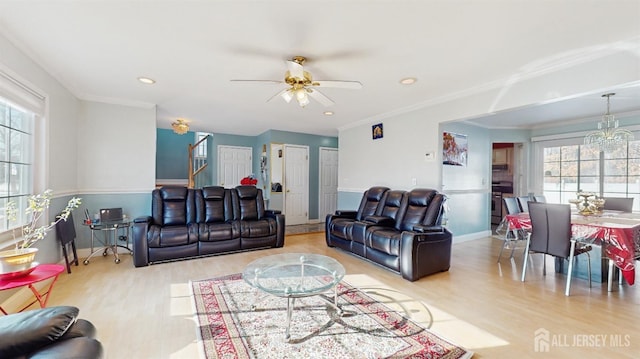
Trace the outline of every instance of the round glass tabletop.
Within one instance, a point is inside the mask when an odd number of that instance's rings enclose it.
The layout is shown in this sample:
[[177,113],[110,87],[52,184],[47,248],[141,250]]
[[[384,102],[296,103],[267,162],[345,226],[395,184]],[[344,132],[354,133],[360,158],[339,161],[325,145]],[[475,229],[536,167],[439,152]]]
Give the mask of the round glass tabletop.
[[243,272],[243,279],[250,285],[273,295],[283,297],[302,297],[320,294],[333,288],[341,281],[345,274],[345,269],[339,262],[329,256],[307,253],[284,253],[260,258],[250,263]]

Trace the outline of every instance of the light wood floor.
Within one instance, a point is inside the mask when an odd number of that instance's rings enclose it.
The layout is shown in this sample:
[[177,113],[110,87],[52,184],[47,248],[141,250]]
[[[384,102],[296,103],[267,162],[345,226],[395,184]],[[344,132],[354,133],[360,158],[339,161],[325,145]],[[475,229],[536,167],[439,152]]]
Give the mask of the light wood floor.
[[[346,267],[346,280],[357,286],[380,285],[395,289],[423,303],[432,317],[424,322],[435,332],[475,352],[478,358],[638,358],[640,351],[640,292],[636,286],[615,287],[614,292],[608,293],[605,285],[595,284],[591,290],[585,280],[574,279],[570,298],[564,295],[565,277],[553,273],[550,259],[547,276],[543,278],[540,258],[536,258],[528,271],[525,284],[519,280],[522,262],[521,252],[512,263],[504,257],[500,266],[495,262],[502,242],[492,237],[454,245],[450,271],[430,276],[412,283],[393,273],[337,249],[326,247],[323,233],[287,235],[284,248],[264,250],[153,265],[145,268],[133,268],[131,255],[123,255],[121,264],[114,264],[112,256],[93,258],[90,264],[72,268],[72,274],[62,274],[54,289],[49,305],[72,305],[80,307],[80,316],[93,322],[98,329],[98,339],[103,343],[108,358],[197,358],[196,334],[188,286],[189,280],[198,280],[239,272],[252,260],[270,254],[286,252],[311,252],[333,256]],[[534,350],[535,333],[539,328],[549,332],[549,352],[541,353]],[[594,341],[595,335],[607,335],[603,343]],[[610,338],[622,339],[617,346],[615,341]]]

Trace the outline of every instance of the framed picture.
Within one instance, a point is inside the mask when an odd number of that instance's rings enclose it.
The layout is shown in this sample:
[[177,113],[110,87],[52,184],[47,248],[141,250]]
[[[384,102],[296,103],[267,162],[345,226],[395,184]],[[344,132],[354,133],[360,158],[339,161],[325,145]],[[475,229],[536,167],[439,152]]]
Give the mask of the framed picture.
[[465,135],[448,132],[443,132],[443,165],[461,166],[466,167],[467,163],[468,145],[467,136]]
[[374,140],[378,139],[383,138],[383,125],[384,124],[380,123],[372,126],[372,139]]

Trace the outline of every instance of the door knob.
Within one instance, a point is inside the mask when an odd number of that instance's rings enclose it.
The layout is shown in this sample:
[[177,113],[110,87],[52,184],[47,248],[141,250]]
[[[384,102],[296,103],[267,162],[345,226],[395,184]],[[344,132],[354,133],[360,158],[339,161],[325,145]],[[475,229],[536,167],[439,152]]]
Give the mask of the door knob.
[[287,189],[286,191],[287,193],[291,191]]

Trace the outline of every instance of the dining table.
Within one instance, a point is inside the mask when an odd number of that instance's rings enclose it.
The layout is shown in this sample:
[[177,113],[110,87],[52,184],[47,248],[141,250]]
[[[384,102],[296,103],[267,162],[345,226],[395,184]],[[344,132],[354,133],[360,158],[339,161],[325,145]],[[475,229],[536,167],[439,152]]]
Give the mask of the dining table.
[[[586,215],[581,214],[576,211],[572,211],[571,224],[572,237],[579,242],[601,245],[608,258],[620,269],[623,276],[629,285],[633,285],[635,281],[635,260],[640,252],[640,214],[606,210],[599,213]],[[531,222],[528,211],[519,213],[506,215],[503,221],[507,226],[507,230],[518,230],[531,231]]]

